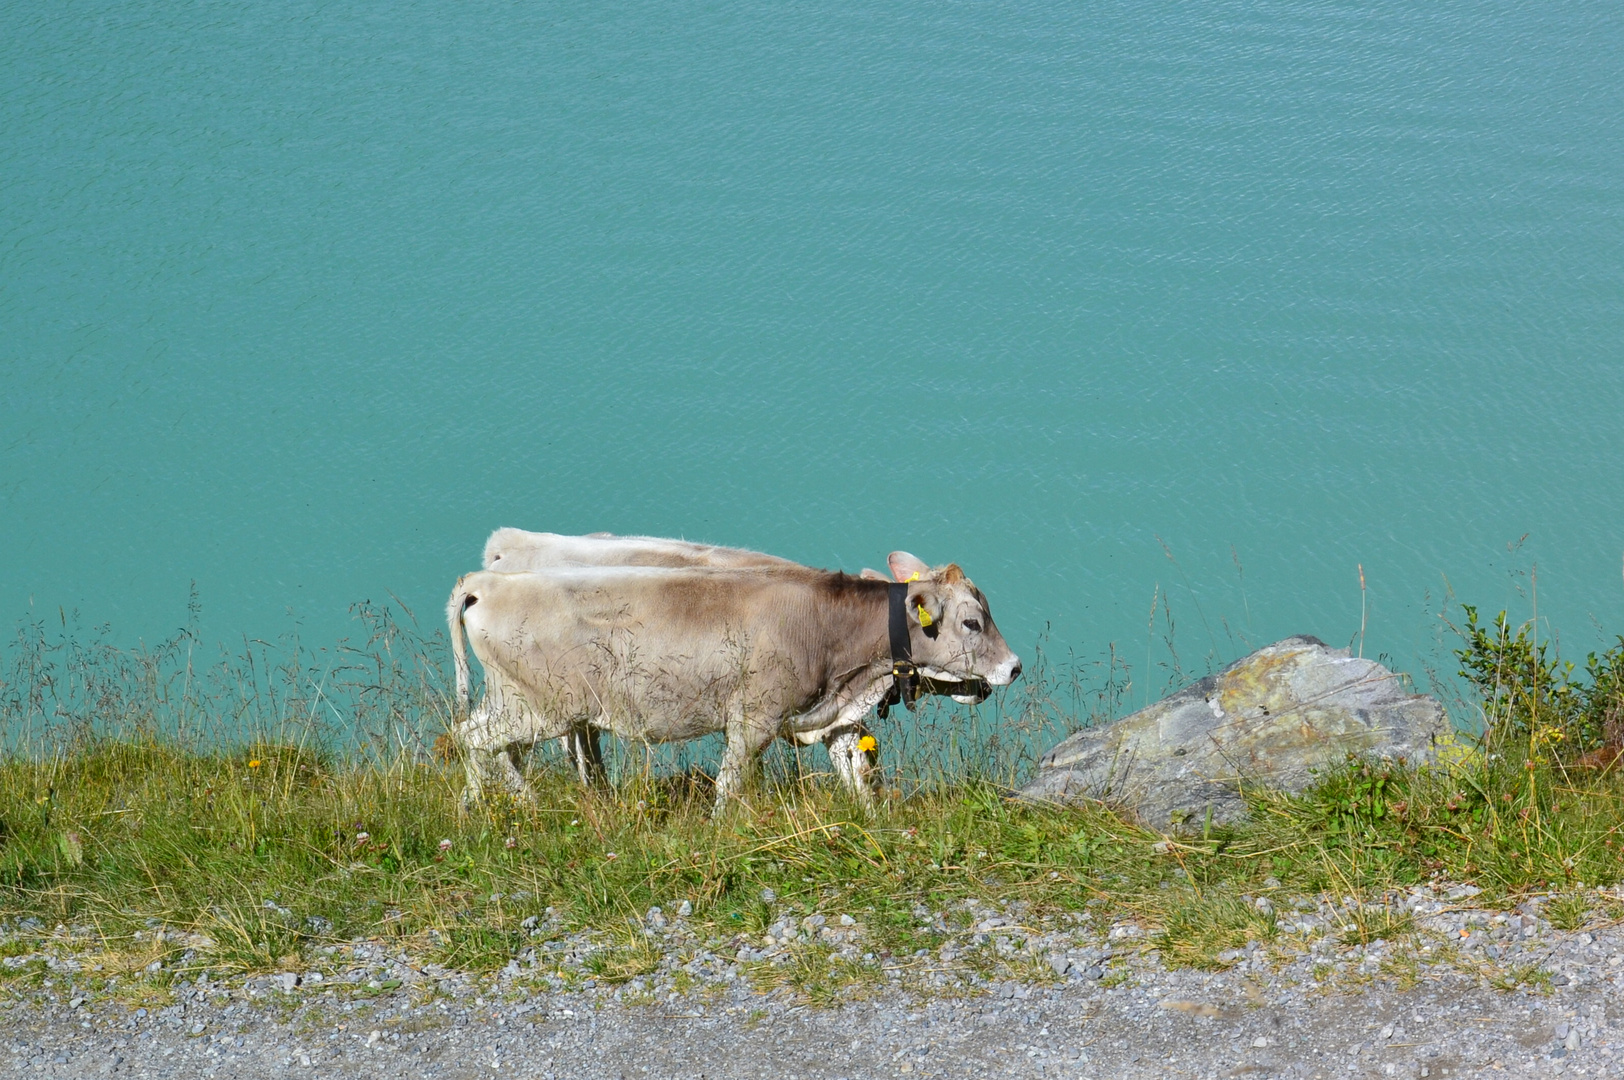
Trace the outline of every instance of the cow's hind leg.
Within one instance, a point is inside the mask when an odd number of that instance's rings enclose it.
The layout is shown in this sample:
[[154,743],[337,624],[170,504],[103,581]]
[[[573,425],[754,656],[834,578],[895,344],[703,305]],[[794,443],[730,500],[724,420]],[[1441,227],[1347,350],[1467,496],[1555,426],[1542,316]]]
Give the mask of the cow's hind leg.
[[484,781],[488,771],[490,752],[485,743],[489,728],[492,710],[488,694],[475,707],[456,733],[461,748],[465,771],[465,787],[461,797],[461,808],[466,811],[482,801]]
[[508,720],[509,715],[488,693],[461,727],[460,734],[464,758],[466,785],[460,802],[464,810],[470,809],[483,799],[485,784],[493,773],[499,774],[505,788],[513,798],[528,801],[533,797],[519,766],[518,757],[522,743],[512,741]]
[[465,786],[460,799],[461,808],[465,811],[471,809],[481,801],[483,793],[483,770],[480,759],[484,755],[484,751],[465,746],[463,754],[465,771]]
[[866,806],[872,807],[874,790],[879,778],[877,741],[861,725],[839,729],[826,736],[824,740],[835,772],[845,786]]
[[527,802],[532,801],[534,796],[525,779],[519,761],[521,747],[517,744],[511,744],[496,755],[499,770],[506,789],[512,799]]
[[495,765],[495,759],[499,757],[506,763],[507,759],[505,752],[499,750],[495,751],[483,746],[468,745],[464,747],[465,787],[461,797],[461,806],[465,811],[471,809],[483,801],[485,784]]

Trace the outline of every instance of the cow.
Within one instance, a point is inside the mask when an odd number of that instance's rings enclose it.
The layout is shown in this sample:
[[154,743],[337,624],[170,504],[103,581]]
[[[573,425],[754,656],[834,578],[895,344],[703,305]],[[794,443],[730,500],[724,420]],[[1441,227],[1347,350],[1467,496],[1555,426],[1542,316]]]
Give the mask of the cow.
[[[721,568],[772,568],[802,570],[812,574],[824,573],[786,559],[746,549],[717,546],[684,540],[642,536],[621,536],[605,532],[576,536],[505,527],[496,529],[485,542],[482,569],[510,572],[545,570],[563,566],[695,566]],[[597,730],[582,726],[563,737],[564,753],[584,783],[599,783],[607,779]],[[991,692],[985,682],[966,683],[921,679],[918,693],[949,696],[961,704],[978,704]],[[872,580],[889,581],[886,576],[865,567],[860,576]],[[857,739],[869,734],[866,729],[858,728]]]
[[[745,549],[710,545],[692,541],[644,536],[623,536],[602,532],[577,536],[504,527],[494,530],[486,542],[481,568],[503,572],[527,572],[567,566],[692,566],[722,568],[772,568],[803,571],[814,576],[827,573],[780,557]],[[926,680],[923,692],[950,696],[961,704],[978,704],[989,695],[984,682],[960,683]],[[888,581],[892,578],[865,567],[858,576],[868,580]]]
[[[717,807],[739,793],[762,750],[777,736],[805,745],[824,741],[841,781],[861,799],[870,800],[875,761],[860,734],[860,719],[911,673],[947,682],[1006,686],[1020,675],[1021,663],[997,630],[983,595],[955,564],[933,569],[907,552],[894,552],[887,562],[900,585],[802,567],[558,566],[521,573],[476,572],[459,579],[447,606],[460,709],[456,730],[467,768],[466,803],[480,799],[488,766],[497,765],[515,796],[530,796],[513,756],[538,741],[589,728],[644,742],[680,741],[723,731],[727,743],[716,781]],[[485,670],[485,697],[469,713],[469,647]],[[908,667],[898,664],[896,636],[901,636]]]
[[[797,567],[792,561],[750,550],[703,544],[691,541],[641,536],[619,536],[605,532],[577,536],[504,527],[493,530],[483,550],[482,569],[509,573],[546,570],[562,566],[705,566],[718,568]],[[585,784],[600,783],[607,777],[596,729],[584,725],[563,736],[565,754]]]

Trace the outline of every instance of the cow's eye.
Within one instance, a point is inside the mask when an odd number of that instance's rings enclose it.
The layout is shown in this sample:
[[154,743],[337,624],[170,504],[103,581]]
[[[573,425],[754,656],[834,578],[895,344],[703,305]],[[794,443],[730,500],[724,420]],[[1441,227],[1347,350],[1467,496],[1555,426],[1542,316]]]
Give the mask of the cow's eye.
[[968,631],[980,633],[982,627],[979,621],[975,619],[966,619],[963,624]]

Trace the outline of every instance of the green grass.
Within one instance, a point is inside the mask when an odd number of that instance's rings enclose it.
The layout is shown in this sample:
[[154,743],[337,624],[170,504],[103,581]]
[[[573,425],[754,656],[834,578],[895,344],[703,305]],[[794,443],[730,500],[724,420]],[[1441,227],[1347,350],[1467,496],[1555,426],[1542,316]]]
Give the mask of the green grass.
[[1232,895],[1202,897],[1183,892],[1177,901],[1160,914],[1161,929],[1155,939],[1165,963],[1176,967],[1216,968],[1226,966],[1217,959],[1222,952],[1243,947],[1251,940],[1271,941],[1276,935],[1274,918]]
[[[1242,893],[1353,895],[1373,903],[1350,918],[1349,943],[1409,934],[1412,924],[1378,906],[1383,892],[1438,877],[1478,883],[1490,903],[1537,891],[1558,894],[1547,910],[1559,926],[1582,924],[1590,908],[1573,883],[1608,884],[1620,879],[1624,792],[1616,776],[1570,775],[1554,764],[1469,755],[1457,766],[1411,769],[1351,764],[1304,797],[1258,795],[1251,826],[1170,842],[1099,807],[1060,809],[1017,804],[987,783],[928,786],[866,814],[820,776],[769,783],[714,820],[702,785],[638,781],[613,791],[584,791],[561,772],[540,772],[535,806],[494,802],[470,817],[458,813],[460,770],[454,766],[356,761],[266,745],[214,754],[148,741],[101,743],[50,761],[0,761],[0,907],[7,916],[94,927],[111,970],[138,971],[156,959],[243,973],[308,963],[315,947],[360,936],[416,941],[440,963],[476,971],[499,968],[527,945],[522,920],[555,907],[566,925],[601,930],[606,938],[588,968],[606,982],[651,972],[659,957],[632,922],[651,906],[692,902],[695,924],[711,937],[756,936],[782,911],[854,914],[867,929],[870,949],[904,958],[939,941],[912,913],[917,903],[937,911],[966,898],[1027,903],[1023,923],[1082,909],[1145,922],[1168,964],[1214,967],[1219,953],[1273,937],[1273,921]],[[859,977],[807,959],[772,977],[824,997]],[[778,894],[776,909],[762,903],[764,888]]]
[[1410,912],[1396,911],[1390,907],[1362,907],[1357,910],[1345,913],[1345,928],[1338,937],[1346,945],[1368,945],[1377,940],[1391,941],[1415,933],[1415,920]]
[[1575,892],[1552,897],[1545,911],[1545,915],[1556,928],[1563,930],[1577,930],[1584,926],[1590,919],[1593,908],[1590,899],[1582,894]]
[[861,999],[869,995],[879,983],[876,972],[860,964],[846,961],[834,954],[824,945],[811,944],[792,948],[788,960],[780,964],[762,961],[749,964],[748,969],[755,983],[764,988],[790,988],[814,1004],[824,1005]]

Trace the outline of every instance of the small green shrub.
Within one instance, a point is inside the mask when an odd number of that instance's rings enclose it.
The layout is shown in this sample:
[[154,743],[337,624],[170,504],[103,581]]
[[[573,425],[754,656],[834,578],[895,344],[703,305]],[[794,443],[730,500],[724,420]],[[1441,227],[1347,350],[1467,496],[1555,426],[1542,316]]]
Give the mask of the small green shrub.
[[1557,657],[1550,641],[1535,642],[1533,621],[1512,627],[1504,610],[1488,625],[1480,624],[1478,608],[1464,604],[1465,622],[1462,632],[1464,644],[1456,653],[1462,664],[1460,674],[1481,697],[1486,741],[1498,748],[1513,740],[1527,740],[1534,754],[1542,747],[1566,743],[1571,756],[1600,744],[1624,745],[1624,636],[1609,651],[1588,654],[1582,676],[1576,677],[1576,666]]

